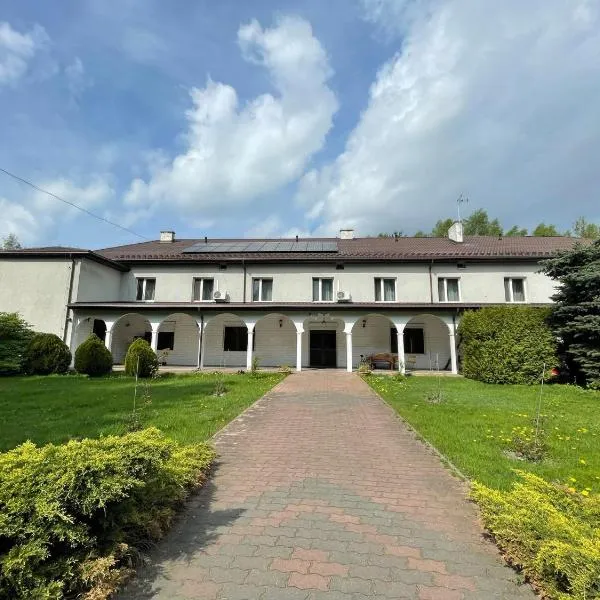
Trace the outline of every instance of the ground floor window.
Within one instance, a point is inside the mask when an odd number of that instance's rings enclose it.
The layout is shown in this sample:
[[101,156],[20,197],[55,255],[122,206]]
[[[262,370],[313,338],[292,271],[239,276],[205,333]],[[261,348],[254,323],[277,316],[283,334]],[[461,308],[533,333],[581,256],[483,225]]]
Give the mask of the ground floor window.
[[93,324],[93,333],[96,335],[104,342],[106,337],[106,325],[104,321],[100,319],[94,319]]
[[[404,331],[404,352],[407,354],[425,354],[424,343],[424,330],[421,328],[406,328]],[[398,351],[398,336],[396,328],[391,328],[390,332],[391,352],[397,355]]]
[[[248,331],[246,326],[226,326],[224,329],[224,336],[223,351],[236,351],[243,352],[247,351]],[[256,341],[256,332],[253,338],[253,350],[255,349]]]
[[174,332],[158,332],[157,345],[157,350],[173,350],[174,346]]

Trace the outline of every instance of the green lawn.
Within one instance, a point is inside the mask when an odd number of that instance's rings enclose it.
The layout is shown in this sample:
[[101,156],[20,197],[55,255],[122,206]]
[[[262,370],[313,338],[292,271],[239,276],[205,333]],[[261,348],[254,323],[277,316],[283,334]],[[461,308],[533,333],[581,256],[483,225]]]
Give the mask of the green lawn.
[[561,385],[545,385],[542,399],[542,414],[546,415],[544,428],[548,436],[548,455],[541,463],[532,463],[510,458],[507,454],[514,428],[532,426],[539,395],[539,387],[490,385],[466,379],[445,377],[440,378],[444,401],[438,405],[425,402],[426,393],[436,389],[438,384],[436,377],[409,377],[402,383],[388,376],[368,376],[364,379],[425,439],[445,455],[467,476],[494,488],[507,489],[516,478],[513,469],[517,468],[533,472],[550,481],[565,483],[579,491],[589,488],[595,492],[600,492],[600,392],[586,391],[576,387]]
[[[48,442],[61,443],[73,438],[94,437],[125,432],[127,420],[133,409],[134,379],[116,374],[109,377],[94,379],[75,375],[40,377],[12,377],[0,378],[0,451],[10,449],[28,439],[40,445]],[[283,375],[275,373],[259,373],[253,376],[249,374],[237,375],[194,374],[163,376],[148,383],[150,402],[143,401],[143,384],[138,387],[138,403],[142,424],[155,426],[174,439],[186,443],[206,440],[281,380]],[[228,392],[220,398],[212,395],[217,377],[222,379]]]

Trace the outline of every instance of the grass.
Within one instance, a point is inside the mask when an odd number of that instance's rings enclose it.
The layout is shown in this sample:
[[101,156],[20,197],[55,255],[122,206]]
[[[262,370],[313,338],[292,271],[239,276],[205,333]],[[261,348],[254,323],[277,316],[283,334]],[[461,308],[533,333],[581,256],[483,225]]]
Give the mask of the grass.
[[[93,379],[76,375],[40,377],[14,377],[0,378],[0,451],[8,450],[27,440],[40,444],[65,442],[72,439],[124,433],[133,407],[134,379],[114,373],[111,377]],[[284,375],[276,373],[238,374],[203,374],[166,375],[147,382],[149,404],[143,401],[143,382],[138,388],[138,403],[141,426],[154,425],[170,437],[182,443],[192,443],[206,440],[283,379]],[[214,396],[215,382],[221,379],[227,391],[223,396]]]
[[600,492],[600,392],[588,391],[572,386],[560,385],[548,385],[544,387],[541,411],[547,436],[548,453],[542,462],[529,462],[512,458],[507,454],[516,428],[533,426],[539,394],[539,386],[492,385],[461,378],[441,378],[442,402],[437,404],[426,402],[426,396],[437,389],[437,377],[408,377],[402,383],[389,376],[369,376],[364,379],[426,440],[452,461],[465,475],[493,488],[508,489],[516,479],[515,468],[532,472],[547,480],[561,483],[580,491],[588,488],[592,492]]

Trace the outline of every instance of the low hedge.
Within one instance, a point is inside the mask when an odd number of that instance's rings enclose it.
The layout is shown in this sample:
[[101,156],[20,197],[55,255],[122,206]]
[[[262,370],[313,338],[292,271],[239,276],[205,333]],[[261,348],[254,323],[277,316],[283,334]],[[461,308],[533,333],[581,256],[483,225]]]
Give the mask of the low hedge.
[[67,372],[71,362],[72,356],[68,347],[57,335],[50,333],[39,333],[34,335],[26,349],[24,356],[23,369],[28,374],[46,375],[53,374],[63,374]]
[[480,505],[485,525],[491,532],[510,563],[521,569],[531,582],[544,592],[545,596],[556,600],[591,600],[600,598],[600,495],[591,495],[587,489],[578,492],[574,489],[549,483],[532,474],[518,471],[521,481],[515,484],[511,490],[506,492],[491,489],[477,483],[473,485],[472,496]]
[[157,355],[145,339],[139,338],[131,343],[127,351],[125,361],[125,374],[132,376],[136,376],[146,378],[154,376],[158,371],[159,365]]
[[95,334],[91,334],[77,349],[75,353],[74,367],[77,372],[82,374],[86,374],[92,377],[105,375],[111,372],[113,363],[112,355],[100,338]]
[[201,483],[214,456],[213,450],[205,444],[182,446],[167,438],[155,428],[128,434],[38,447],[29,442],[0,455],[0,598],[58,599],[80,597],[89,600],[100,600],[108,597],[130,572],[128,564],[151,541],[160,538],[170,523],[176,510],[191,489]]
[[549,313],[548,309],[526,306],[496,306],[467,312],[462,316],[458,330],[461,342],[462,360],[462,372],[466,377],[488,383],[503,384],[530,384],[539,383],[545,365],[548,377],[552,368],[558,365],[556,353],[556,341],[546,322]]

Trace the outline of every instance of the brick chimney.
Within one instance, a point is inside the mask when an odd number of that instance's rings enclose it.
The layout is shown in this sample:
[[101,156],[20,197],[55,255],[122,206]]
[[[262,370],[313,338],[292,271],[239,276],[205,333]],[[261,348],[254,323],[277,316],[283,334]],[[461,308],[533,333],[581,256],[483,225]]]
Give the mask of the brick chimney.
[[461,221],[457,221],[449,228],[448,233],[448,238],[452,241],[457,243],[461,243],[464,241],[463,228],[463,224]]

